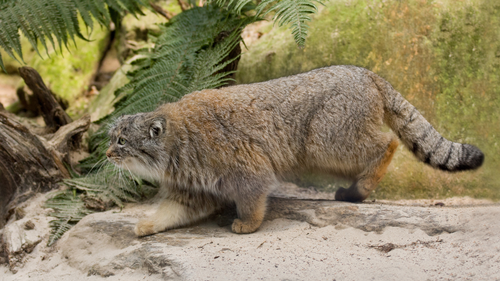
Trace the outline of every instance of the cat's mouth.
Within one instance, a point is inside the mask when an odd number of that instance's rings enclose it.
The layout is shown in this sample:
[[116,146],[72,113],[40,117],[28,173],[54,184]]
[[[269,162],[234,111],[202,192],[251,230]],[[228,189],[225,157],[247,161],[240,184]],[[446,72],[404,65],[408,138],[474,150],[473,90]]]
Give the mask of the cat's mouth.
[[108,161],[115,165],[118,168],[127,170],[137,176],[140,176],[148,178],[152,178],[152,177],[156,178],[156,172],[154,172],[152,168],[145,164],[139,159],[132,157],[121,157],[113,155],[108,155],[107,157]]
[[121,158],[121,157],[112,156],[108,156],[107,158],[109,162],[110,162],[116,166],[122,168],[122,162],[123,162]]
[[127,170],[132,173],[136,175],[138,175],[138,174],[135,162],[133,158],[128,158],[128,157],[124,159],[120,157],[108,157],[109,162],[110,162],[116,166],[117,168]]
[[127,157],[123,159],[116,159],[110,160],[113,164],[122,169],[128,170],[128,171],[137,176],[148,178],[150,178],[154,175],[157,174],[153,171],[154,169],[145,164],[139,159],[132,157]]

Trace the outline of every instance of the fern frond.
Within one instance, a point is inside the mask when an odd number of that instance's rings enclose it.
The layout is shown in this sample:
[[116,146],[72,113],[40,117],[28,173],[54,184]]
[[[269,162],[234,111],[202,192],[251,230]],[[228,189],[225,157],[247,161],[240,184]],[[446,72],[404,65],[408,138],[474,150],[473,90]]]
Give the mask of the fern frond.
[[120,207],[123,207],[123,202],[134,202],[143,195],[140,190],[141,181],[126,171],[118,169],[110,163],[106,163],[100,168],[98,173],[90,174],[88,176],[84,177],[69,179],[64,180],[64,184],[73,189],[90,194],[98,198],[104,202],[111,202]]
[[[127,12],[131,13],[135,15],[142,14],[141,7],[146,7],[149,5],[143,0],[108,0],[104,1],[94,0],[5,0],[0,2],[0,47],[5,50],[8,55],[17,60],[23,60],[19,31],[19,29],[29,41],[32,47],[39,53],[38,41],[41,43],[48,54],[48,46],[47,41],[49,41],[54,49],[58,47],[61,52],[63,47],[67,48],[69,42],[74,41],[75,36],[80,38],[85,39],[81,32],[77,14],[80,14],[86,26],[91,29],[94,27],[92,18],[96,19],[99,24],[108,27],[111,20],[110,8],[120,14]],[[5,71],[2,58],[0,56],[0,67]]]
[[[22,5],[15,5],[10,11],[13,18],[12,21],[19,23],[19,28],[25,36],[29,41],[32,47],[37,45],[36,39],[35,41],[33,38],[41,37],[41,41],[45,48],[46,48],[45,40],[37,30],[30,30],[30,26],[25,17],[21,16],[25,13],[30,14],[30,10],[26,7],[22,7]],[[39,20],[34,18],[33,21],[37,22]],[[39,50],[35,48],[35,49],[40,56]],[[0,61],[1,63],[1,58]]]
[[[84,21],[87,26],[92,29],[93,27],[93,22],[92,18],[96,20],[100,25],[105,26],[111,22],[111,17],[109,13],[106,5],[106,1],[82,0],[75,3],[78,3],[78,10]],[[128,11],[134,14],[136,13],[133,9]]]
[[227,78],[229,74],[234,73],[235,71],[227,73],[217,73],[238,58],[236,57],[223,63],[220,63],[240,42],[239,32],[234,32],[222,42],[209,49],[204,50],[200,50],[193,64],[192,71],[190,74],[191,79],[189,81],[186,91],[188,93],[203,89],[216,88],[221,87],[231,81],[231,78]]
[[324,4],[324,0],[264,0],[254,7],[252,0],[211,0],[210,2],[227,9],[238,14],[242,13],[245,7],[257,10],[255,18],[257,20],[271,12],[275,12],[273,19],[279,26],[290,25],[294,39],[300,48],[304,46],[308,31],[308,27],[307,22],[311,21],[310,15],[317,12],[318,9],[315,3]]
[[315,3],[323,4],[324,0],[281,0],[276,3],[270,8],[267,7],[276,1],[274,0],[263,0],[257,7],[257,15],[262,15],[262,18],[269,13],[275,11],[273,19],[280,26],[291,24],[292,33],[295,41],[300,47],[304,46],[308,31],[308,27],[307,22],[311,21],[310,15],[317,12],[318,9]]
[[255,8],[255,3],[254,5],[253,0],[212,0],[210,2],[215,4],[220,7],[224,7],[236,13],[236,14],[240,14],[245,11],[250,10]]
[[69,224],[68,220],[66,221],[62,221],[54,220],[50,222],[51,229],[52,228],[53,229],[50,236],[48,241],[47,246],[52,246],[55,242],[61,238],[63,234],[69,230],[73,225],[74,224]]
[[152,192],[151,188],[143,185],[141,180],[136,178],[126,171],[120,170],[109,163],[105,163],[97,173],[82,177],[64,180],[64,184],[70,188],[70,190],[60,191],[46,201],[45,207],[55,210],[49,215],[57,219],[51,221],[50,224],[52,231],[49,241],[49,246],[59,239],[63,234],[78,222],[85,216],[94,212],[93,208],[89,206],[89,202],[96,202],[101,205],[100,211],[104,210],[113,204],[123,208],[123,202],[134,202]]
[[46,208],[51,208],[55,211],[49,214],[56,219],[49,222],[52,230],[48,243],[49,247],[56,241],[68,230],[87,215],[93,213],[93,211],[86,208],[83,201],[75,192],[66,190],[56,193],[53,197],[48,199],[45,205]]
[[[20,53],[22,54],[19,37],[18,30],[17,22],[9,20],[11,13],[7,10],[9,12],[0,13],[0,46],[2,46],[8,55],[17,60],[19,60],[15,57],[13,52]],[[0,11],[2,11],[2,7],[0,7]]]

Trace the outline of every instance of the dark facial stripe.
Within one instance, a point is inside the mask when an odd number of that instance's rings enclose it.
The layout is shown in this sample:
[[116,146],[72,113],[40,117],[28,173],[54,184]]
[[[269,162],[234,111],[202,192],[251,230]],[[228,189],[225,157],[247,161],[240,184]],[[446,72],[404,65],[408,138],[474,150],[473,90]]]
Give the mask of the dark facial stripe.
[[154,155],[153,155],[145,150],[140,148],[138,149],[140,152],[141,153],[147,155],[150,159],[155,160],[155,159]]
[[179,167],[180,161],[180,155],[179,146],[176,144],[175,144],[172,149],[172,157],[170,158],[170,162],[169,164],[173,166],[174,169],[170,169],[173,171],[174,171]]

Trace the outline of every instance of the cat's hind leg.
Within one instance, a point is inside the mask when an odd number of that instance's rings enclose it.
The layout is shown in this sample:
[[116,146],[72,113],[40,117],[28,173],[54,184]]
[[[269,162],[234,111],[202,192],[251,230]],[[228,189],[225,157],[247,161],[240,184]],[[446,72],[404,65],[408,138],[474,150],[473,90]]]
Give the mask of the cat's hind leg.
[[335,194],[335,199],[341,201],[360,202],[367,198],[371,192],[375,189],[385,174],[389,165],[398,146],[399,142],[394,135],[387,144],[387,149],[378,157],[370,163],[360,175],[358,175],[357,180],[347,189],[341,187]]
[[239,182],[236,196],[233,197],[235,202],[238,216],[238,218],[233,221],[232,227],[232,231],[239,234],[251,233],[256,231],[262,223],[266,212],[266,206],[268,192],[278,183],[274,175],[259,177],[257,176],[247,177],[242,181]]
[[265,215],[266,209],[267,193],[263,193],[253,198],[247,198],[247,200],[238,200],[236,203],[238,218],[233,221],[232,227],[232,231],[239,234],[251,233],[256,231],[261,225]]

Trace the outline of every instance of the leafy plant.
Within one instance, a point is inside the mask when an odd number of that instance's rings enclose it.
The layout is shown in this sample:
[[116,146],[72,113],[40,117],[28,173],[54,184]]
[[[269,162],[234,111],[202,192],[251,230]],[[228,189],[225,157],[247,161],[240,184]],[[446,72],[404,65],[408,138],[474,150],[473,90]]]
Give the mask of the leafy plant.
[[94,212],[86,207],[82,199],[77,195],[76,191],[67,190],[65,191],[59,192],[54,196],[48,199],[45,205],[46,208],[51,208],[55,211],[49,214],[50,216],[55,217],[55,220],[50,221],[50,225],[52,229],[52,232],[49,238],[48,245],[50,246],[56,241],[68,230],[85,216]]
[[295,41],[300,48],[304,47],[308,31],[308,27],[307,22],[311,21],[310,15],[315,13],[319,10],[315,3],[324,4],[324,0],[263,0],[256,7],[252,0],[211,0],[220,6],[224,6],[228,9],[238,14],[251,9],[255,9],[258,16],[264,17],[270,13],[274,12],[273,20],[278,23],[279,27],[286,25],[291,25],[292,32]]
[[[95,19],[100,25],[108,27],[112,19],[118,20],[118,16],[128,12],[135,15],[142,14],[141,8],[147,4],[141,0],[108,0],[104,1],[94,0],[1,0],[0,4],[0,46],[14,59],[23,61],[23,57],[20,40],[19,29],[29,41],[34,50],[40,55],[38,42],[42,45],[48,55],[48,47],[61,50],[63,46],[67,48],[69,43],[77,37],[86,39],[80,29],[79,14],[87,28],[93,29]],[[6,72],[2,57],[0,53],[0,67]]]
[[[300,47],[304,47],[306,38],[308,31],[308,26],[305,22],[311,21],[310,15],[316,13],[318,9],[314,2],[322,4],[322,0],[281,0],[270,7],[267,11],[262,14],[263,17],[271,12],[276,11],[273,19],[280,26],[291,24],[292,32],[295,41]],[[272,0],[263,0],[257,7],[258,14],[262,13],[269,4],[276,2]]]
[[139,198],[147,197],[150,193],[155,191],[155,189],[145,184],[138,178],[126,171],[119,169],[108,163],[103,162],[97,173],[90,174],[84,177],[79,177],[73,174],[74,178],[64,180],[63,184],[70,189],[57,192],[47,200],[46,207],[55,209],[50,215],[56,218],[50,222],[52,232],[48,244],[51,245],[57,240],[68,230],[85,216],[96,211],[103,211],[114,205],[122,207],[124,202],[136,202]]

